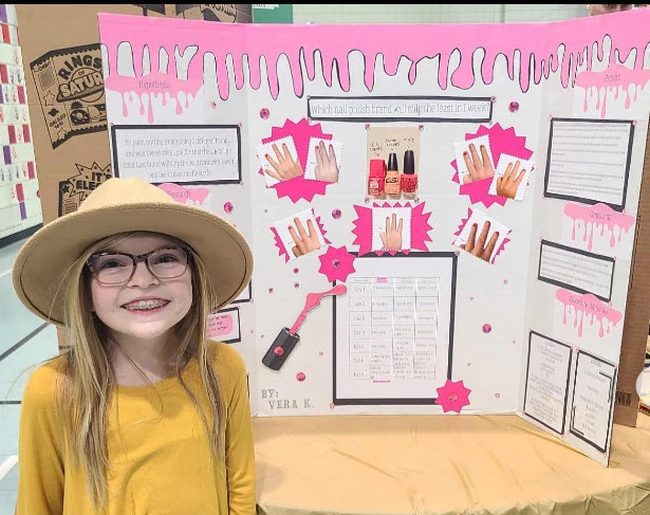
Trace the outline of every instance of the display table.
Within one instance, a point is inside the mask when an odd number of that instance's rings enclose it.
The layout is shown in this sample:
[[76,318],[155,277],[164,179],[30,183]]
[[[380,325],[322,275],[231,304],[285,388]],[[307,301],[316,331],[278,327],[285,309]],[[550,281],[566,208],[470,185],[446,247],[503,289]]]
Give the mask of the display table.
[[606,468],[515,416],[366,416],[255,418],[254,424],[257,465],[258,512],[269,515],[400,514],[562,514],[650,514],[650,416],[640,415],[637,428],[614,425],[610,467]]

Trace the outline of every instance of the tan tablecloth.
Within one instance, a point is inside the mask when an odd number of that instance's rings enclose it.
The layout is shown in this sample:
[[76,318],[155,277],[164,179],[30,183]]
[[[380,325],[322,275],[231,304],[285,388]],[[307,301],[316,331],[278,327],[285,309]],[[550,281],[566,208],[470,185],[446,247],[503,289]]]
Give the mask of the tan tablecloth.
[[603,514],[650,515],[650,416],[639,415],[639,427],[632,428],[615,425],[610,467],[606,468],[515,416],[464,416],[365,416],[258,418],[254,421],[257,460],[259,513],[270,515],[399,514],[571,514]]

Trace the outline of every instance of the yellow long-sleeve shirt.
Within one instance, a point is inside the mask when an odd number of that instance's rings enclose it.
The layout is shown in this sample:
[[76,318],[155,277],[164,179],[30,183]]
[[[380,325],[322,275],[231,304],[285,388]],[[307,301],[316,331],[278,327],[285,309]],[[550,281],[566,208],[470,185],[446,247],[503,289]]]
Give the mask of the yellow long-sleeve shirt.
[[[55,405],[56,376],[60,373],[60,360],[55,360],[38,368],[29,379],[23,398],[19,442],[19,483],[16,515],[23,515],[225,515],[251,515],[255,513],[255,472],[253,443],[245,367],[237,351],[224,344],[211,343],[210,347],[226,407],[225,440],[226,461],[212,461],[204,426],[199,414],[177,378],[168,378],[152,385],[117,388],[110,407],[107,432],[110,467],[108,485],[109,490],[107,511],[97,511],[90,502],[85,473],[74,461],[64,443],[63,425]],[[204,404],[197,360],[192,360],[181,374],[188,386]]]

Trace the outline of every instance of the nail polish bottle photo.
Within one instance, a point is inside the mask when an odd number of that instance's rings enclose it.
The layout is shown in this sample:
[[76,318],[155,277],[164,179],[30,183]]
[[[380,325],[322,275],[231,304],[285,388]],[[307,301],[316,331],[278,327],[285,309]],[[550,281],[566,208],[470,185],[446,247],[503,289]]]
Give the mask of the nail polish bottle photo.
[[418,176],[415,172],[415,158],[413,150],[406,150],[404,156],[404,161],[403,172],[401,178],[401,187],[404,199],[414,200],[417,196]]
[[373,198],[384,199],[384,184],[386,173],[386,163],[384,159],[371,159],[369,167],[368,188],[368,196]]
[[393,152],[389,154],[388,164],[388,168],[386,173],[384,190],[387,197],[393,199],[400,199],[400,174],[398,170],[397,154]]

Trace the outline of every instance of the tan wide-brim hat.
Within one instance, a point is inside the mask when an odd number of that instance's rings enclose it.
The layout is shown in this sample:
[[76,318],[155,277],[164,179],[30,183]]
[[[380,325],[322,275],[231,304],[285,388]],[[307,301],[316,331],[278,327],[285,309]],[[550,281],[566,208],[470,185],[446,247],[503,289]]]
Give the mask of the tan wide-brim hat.
[[253,258],[249,245],[239,231],[228,222],[204,209],[179,203],[161,189],[139,178],[111,178],[91,193],[76,212],[63,216],[46,225],[29,238],[17,255],[13,269],[13,284],[19,298],[33,312],[46,320],[59,325],[64,325],[64,299],[65,285],[61,282],[66,272],[77,258],[94,242],[115,234],[133,231],[150,231],[175,237],[187,243],[203,261],[217,294],[218,305],[212,308],[218,309],[230,303],[249,283],[253,266]]

